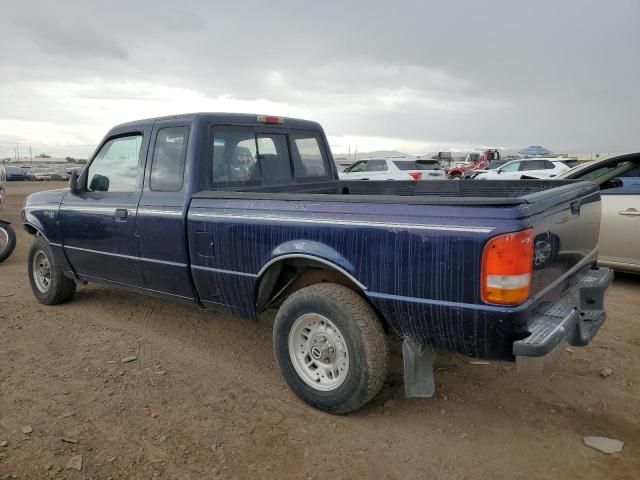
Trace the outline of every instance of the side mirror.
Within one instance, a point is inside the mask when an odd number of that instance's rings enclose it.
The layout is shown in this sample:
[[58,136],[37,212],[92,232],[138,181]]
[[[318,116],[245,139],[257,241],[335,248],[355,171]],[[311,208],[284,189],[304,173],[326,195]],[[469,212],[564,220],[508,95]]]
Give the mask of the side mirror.
[[499,174],[503,171],[499,168],[497,170],[496,168],[496,173]]
[[70,177],[69,184],[71,194],[78,195],[80,192],[78,185],[78,176],[79,178],[78,170],[73,170]]
[[600,187],[602,189],[622,188],[624,186],[623,181],[619,178],[615,178],[609,179],[609,180],[603,183]]

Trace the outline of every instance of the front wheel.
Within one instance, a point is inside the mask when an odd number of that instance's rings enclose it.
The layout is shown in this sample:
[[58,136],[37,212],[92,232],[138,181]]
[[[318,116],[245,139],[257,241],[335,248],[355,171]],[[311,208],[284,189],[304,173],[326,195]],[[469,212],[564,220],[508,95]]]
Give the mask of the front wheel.
[[0,263],[7,259],[11,255],[15,248],[16,244],[16,237],[15,233],[13,229],[9,224],[0,222]]
[[363,298],[353,291],[341,285],[326,283],[309,286],[295,292],[284,302],[277,314],[274,326],[274,347],[276,359],[285,380],[291,389],[304,401],[315,408],[335,414],[345,414],[358,409],[372,399],[382,387],[388,370],[388,350],[385,335],[380,322],[374,310]]
[[76,284],[74,280],[65,276],[61,268],[56,264],[52,249],[48,243],[40,237],[37,236],[29,252],[28,261],[28,274],[31,287],[34,294],[39,302],[48,305],[56,305],[67,301],[73,297],[76,289]]

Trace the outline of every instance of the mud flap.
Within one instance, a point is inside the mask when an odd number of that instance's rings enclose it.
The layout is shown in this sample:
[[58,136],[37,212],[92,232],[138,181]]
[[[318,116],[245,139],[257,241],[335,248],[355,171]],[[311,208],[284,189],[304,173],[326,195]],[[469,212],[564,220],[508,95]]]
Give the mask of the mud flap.
[[434,370],[434,365],[436,354],[432,348],[409,339],[405,339],[402,345],[404,369],[404,383],[405,395],[407,398],[416,397],[432,397],[435,393]]

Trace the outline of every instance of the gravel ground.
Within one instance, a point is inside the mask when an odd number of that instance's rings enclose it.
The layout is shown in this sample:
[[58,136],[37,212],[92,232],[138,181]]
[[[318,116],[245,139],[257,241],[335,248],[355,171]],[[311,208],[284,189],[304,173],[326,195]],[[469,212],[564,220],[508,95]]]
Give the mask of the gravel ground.
[[[91,285],[80,288],[73,302],[50,308],[37,303],[30,291],[25,266],[30,237],[19,227],[19,210],[27,193],[65,185],[59,183],[10,183],[8,204],[0,214],[17,224],[18,246],[13,256],[0,266],[0,478],[190,479],[211,478],[384,478],[519,479],[531,478],[640,479],[640,277],[618,275],[606,299],[610,318],[591,345],[563,353],[550,371],[534,378],[517,374],[513,364],[496,362],[474,366],[464,357],[440,354],[436,376],[438,392],[434,399],[404,399],[398,365],[379,395],[359,413],[337,418],[308,408],[289,391],[278,373],[272,351],[270,317],[257,322],[207,312],[115,289]],[[624,451],[608,456],[583,444],[584,435],[606,436],[624,441]],[[65,469],[69,461],[81,455],[81,470]],[[127,364],[120,361],[131,355],[137,358]],[[602,377],[604,367],[612,373]]]

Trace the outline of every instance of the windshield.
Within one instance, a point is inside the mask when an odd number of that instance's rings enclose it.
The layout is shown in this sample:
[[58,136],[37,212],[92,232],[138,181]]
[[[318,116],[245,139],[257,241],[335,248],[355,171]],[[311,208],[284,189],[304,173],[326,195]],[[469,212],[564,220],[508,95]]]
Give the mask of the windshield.
[[596,169],[584,174],[577,177],[583,180],[597,180],[600,178],[613,172],[617,175],[623,174],[632,169],[634,165],[633,162],[627,161],[610,164]]

